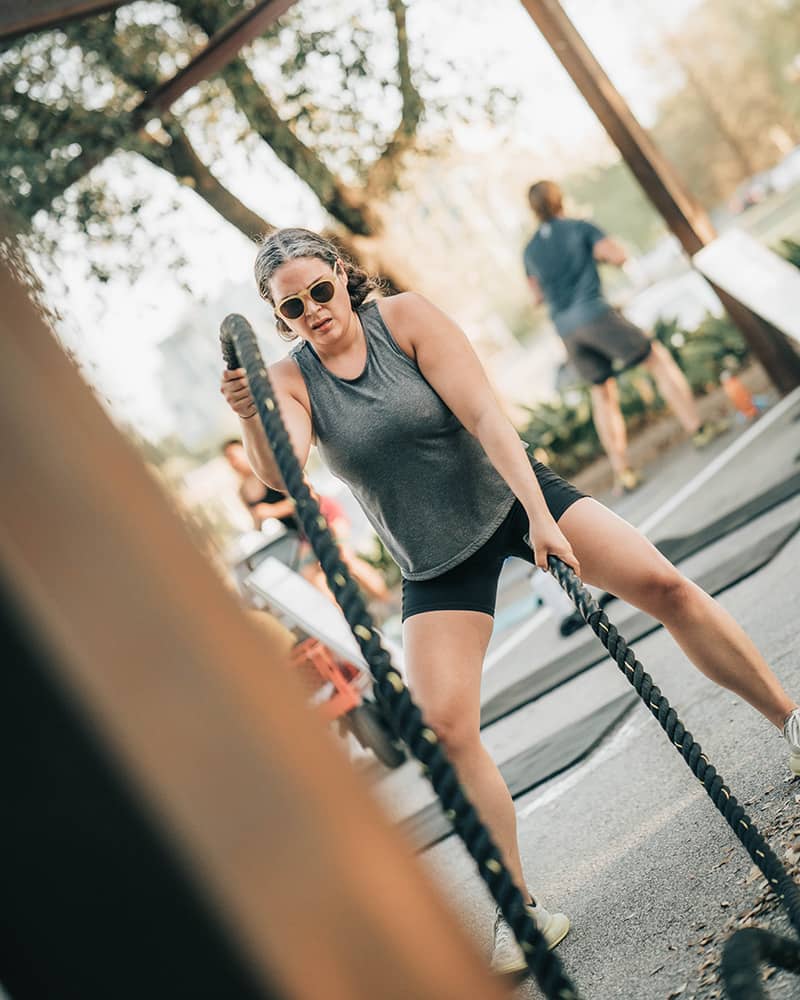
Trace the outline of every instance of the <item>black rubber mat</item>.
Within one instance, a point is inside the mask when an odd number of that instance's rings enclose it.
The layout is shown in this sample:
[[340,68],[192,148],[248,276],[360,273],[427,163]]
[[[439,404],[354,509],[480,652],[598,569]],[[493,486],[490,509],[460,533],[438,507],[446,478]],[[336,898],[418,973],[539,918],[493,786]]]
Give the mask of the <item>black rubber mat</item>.
[[[687,535],[670,537],[653,543],[673,564],[685,559],[800,492],[800,470],[720,518]],[[561,625],[561,636],[569,636],[586,625],[576,611],[563,618]],[[617,599],[613,594],[605,592],[597,597],[600,607],[604,608]],[[799,454],[794,461],[800,460]]]
[[[500,769],[513,797],[517,797],[576,763],[590,752],[620,720],[638,699],[632,690],[602,706],[589,716],[580,718],[501,764]],[[452,829],[437,799],[402,822],[401,828],[419,850],[427,849],[451,834]]]
[[663,539],[655,542],[656,547],[673,563],[685,559],[783,502],[800,492],[800,470],[752,499],[695,532],[687,535]]
[[[482,728],[513,712],[604,659],[607,654],[595,636],[587,630],[582,644],[554,657],[535,670],[487,698],[481,709],[481,724]],[[800,528],[800,521],[795,521],[777,529],[699,576],[695,581],[708,593],[717,594],[748,576],[770,561]],[[642,611],[633,610],[629,615],[614,619],[613,611],[610,616],[628,642],[634,642],[661,627],[660,623]]]

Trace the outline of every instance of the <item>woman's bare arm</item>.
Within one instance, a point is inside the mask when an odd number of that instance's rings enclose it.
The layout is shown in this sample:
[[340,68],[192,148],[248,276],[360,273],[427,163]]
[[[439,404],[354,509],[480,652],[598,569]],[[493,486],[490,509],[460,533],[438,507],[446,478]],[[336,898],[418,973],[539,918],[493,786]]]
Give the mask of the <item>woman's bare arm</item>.
[[[249,461],[257,477],[267,485],[280,490],[286,489],[256,410],[248,385],[245,370],[241,369],[223,371],[221,391],[227,402],[239,417],[243,443]],[[313,428],[309,410],[301,399],[304,389],[298,382],[302,377],[291,359],[285,358],[268,368],[279,408],[293,448],[301,467],[305,467],[313,437]]]
[[380,307],[401,348],[406,349],[415,360],[422,374],[467,430],[479,440],[490,461],[523,505],[531,523],[531,530],[535,543],[537,564],[546,569],[548,553],[558,555],[578,571],[579,567],[571,548],[552,518],[521,440],[496,399],[484,370],[467,337],[456,323],[421,295],[409,292],[383,300]]

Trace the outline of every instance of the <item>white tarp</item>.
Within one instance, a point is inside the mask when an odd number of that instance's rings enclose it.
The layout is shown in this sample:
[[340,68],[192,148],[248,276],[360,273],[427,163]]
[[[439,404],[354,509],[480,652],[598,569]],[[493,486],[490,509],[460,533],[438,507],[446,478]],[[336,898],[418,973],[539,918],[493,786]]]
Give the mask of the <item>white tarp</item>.
[[[340,657],[367,671],[367,666],[359,647],[340,609],[309,582],[273,557],[268,557],[243,581],[246,585],[303,632],[318,639]],[[389,653],[396,668],[403,672],[402,651],[394,644],[381,635],[382,643]]]
[[784,333],[800,341],[800,270],[744,232],[734,227],[693,256],[694,266],[706,277]]

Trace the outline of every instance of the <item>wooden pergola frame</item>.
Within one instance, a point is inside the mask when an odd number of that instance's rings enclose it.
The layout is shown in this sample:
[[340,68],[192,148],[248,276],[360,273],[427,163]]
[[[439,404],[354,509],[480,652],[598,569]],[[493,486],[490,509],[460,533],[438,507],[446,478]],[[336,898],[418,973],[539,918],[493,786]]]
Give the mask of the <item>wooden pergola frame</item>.
[[[256,5],[235,17],[209,40],[207,44],[190,62],[171,78],[146,94],[134,110],[131,124],[133,129],[140,127],[150,116],[167,111],[189,89],[218,72],[239,53],[242,48],[264,33],[297,0],[261,0]],[[7,1],[0,9],[0,41],[18,36],[28,31],[40,31],[68,21],[104,12],[131,2],[133,0],[118,0],[114,4],[103,0],[77,0],[57,2],[53,0],[33,0],[24,11],[20,10],[15,19]]]
[[[0,323],[5,363],[0,370],[0,416],[8,429],[0,447],[5,486],[0,493],[0,634],[15,658],[0,675],[0,755],[12,773],[3,783],[5,813],[0,868],[6,918],[16,921],[11,948],[0,946],[0,974],[14,997],[49,995],[128,999],[124,982],[132,963],[152,962],[153,972],[202,998],[206,970],[246,976],[260,1000],[285,996],[347,1000],[506,996],[402,843],[290,687],[278,650],[267,644],[195,548],[155,483],[69,363],[9,266],[0,260]],[[711,223],[650,142],[555,0],[522,0],[667,223],[690,255],[714,237]],[[294,0],[263,0],[219,31],[184,69],[142,99],[131,127],[165,111],[191,87],[219,70],[290,7]],[[0,41],[118,7],[102,0],[0,2]],[[797,356],[782,336],[732,299],[725,302],[779,388],[800,383]],[[194,940],[154,906],[161,876],[187,891],[185,913],[203,917],[207,950],[193,951]],[[107,802],[112,793],[129,802],[127,816],[157,834],[162,856],[158,867]],[[119,898],[114,864],[126,868],[128,897]],[[131,934],[118,933],[119,913],[141,920]],[[131,853],[115,858],[113,837],[126,838]],[[168,942],[140,933],[149,920]],[[88,816],[101,824],[100,838],[92,839]],[[38,706],[51,705],[46,730]]]
[[16,1000],[49,996],[73,1000],[137,1000],[140,996],[296,1000],[437,1000],[457,996],[502,1000],[508,996],[385,815],[315,714],[286,662],[286,648],[244,613],[189,534],[159,485],[75,370],[9,266],[0,258],[0,330],[5,362],[0,371],[0,419],[8,430],[0,443],[5,488],[0,493],[0,753],[3,794],[0,865],[3,894],[0,982]]
[[6,41],[28,32],[49,29],[76,19],[106,12],[131,1],[132,0],[65,0],[28,0],[24,4],[13,0],[1,0],[0,5],[0,41]]

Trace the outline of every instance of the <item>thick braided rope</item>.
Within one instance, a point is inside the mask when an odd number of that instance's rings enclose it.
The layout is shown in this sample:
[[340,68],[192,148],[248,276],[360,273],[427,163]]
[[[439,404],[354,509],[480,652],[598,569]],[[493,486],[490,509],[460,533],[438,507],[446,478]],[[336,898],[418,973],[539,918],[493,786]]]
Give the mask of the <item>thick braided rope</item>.
[[[666,733],[671,743],[682,756],[693,773],[703,784],[710,797],[756,864],[783,905],[796,932],[800,933],[800,890],[716,770],[703,753],[700,745],[686,728],[627,643],[570,567],[552,555],[549,560],[550,570],[609,653],[611,657]],[[747,939],[747,953],[752,957],[757,954],[765,960],[774,961],[778,955],[786,962],[782,967],[800,972],[800,944],[759,930],[759,937]],[[738,975],[742,975],[742,965],[730,958],[743,939],[734,934],[726,946],[727,963],[723,959],[723,973],[733,965]],[[731,997],[752,1000],[764,994],[753,992],[732,993],[728,986]],[[749,968],[748,986],[758,978],[753,968]]]
[[765,1000],[766,994],[763,988],[759,968],[762,963],[768,963],[790,972],[800,973],[800,948],[797,942],[758,928],[748,927],[733,934],[724,947],[721,967],[723,980],[730,1000]]
[[423,774],[429,779],[441,802],[446,816],[476,862],[479,872],[522,947],[529,968],[548,1000],[579,1000],[579,994],[567,976],[556,954],[548,950],[545,940],[527,911],[522,895],[515,886],[488,831],[459,784],[456,774],[434,732],[427,725],[381,643],[358,587],[341,558],[338,547],[317,504],[308,489],[284,425],[253,331],[245,319],[235,314],[223,321],[221,337],[225,361],[232,369],[239,360],[246,371],[249,387],[281,476],[295,504],[302,527],[324,571],[329,586],[357,640],[374,680],[374,692],[386,719],[423,766]]

